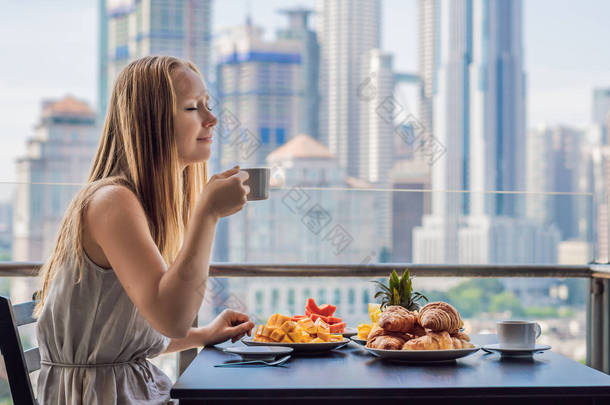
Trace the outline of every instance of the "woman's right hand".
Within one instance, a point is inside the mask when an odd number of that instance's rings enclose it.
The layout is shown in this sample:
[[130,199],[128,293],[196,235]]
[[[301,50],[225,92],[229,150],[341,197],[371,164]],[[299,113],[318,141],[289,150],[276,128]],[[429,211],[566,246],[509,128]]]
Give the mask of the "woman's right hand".
[[216,218],[219,218],[231,215],[241,210],[247,201],[247,195],[250,191],[249,186],[243,184],[249,177],[248,173],[239,170],[239,166],[237,166],[222,173],[213,175],[204,187],[201,197],[200,204],[205,211]]

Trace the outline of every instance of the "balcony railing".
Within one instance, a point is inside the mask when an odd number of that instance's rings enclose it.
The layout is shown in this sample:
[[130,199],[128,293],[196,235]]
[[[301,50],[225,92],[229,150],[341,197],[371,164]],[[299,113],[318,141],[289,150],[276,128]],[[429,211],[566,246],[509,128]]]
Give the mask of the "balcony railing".
[[[223,278],[230,277],[386,277],[393,269],[408,267],[413,275],[424,277],[448,277],[523,278],[589,278],[587,298],[587,321],[586,362],[588,366],[610,374],[610,264],[562,265],[427,265],[404,263],[392,263],[361,265],[348,265],[256,264],[218,263],[210,266],[210,276]],[[0,277],[31,277],[36,276],[41,263],[37,262],[0,262]],[[197,353],[195,349],[178,353],[178,373],[182,373]]]

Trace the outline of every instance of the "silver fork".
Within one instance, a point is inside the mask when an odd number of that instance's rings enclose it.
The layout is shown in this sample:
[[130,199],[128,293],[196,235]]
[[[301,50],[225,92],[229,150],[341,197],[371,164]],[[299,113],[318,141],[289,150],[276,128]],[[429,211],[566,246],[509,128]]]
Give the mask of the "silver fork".
[[218,364],[213,367],[226,367],[246,365],[255,364],[261,364],[269,366],[277,366],[281,365],[290,359],[291,355],[287,355],[277,360],[269,362],[270,361],[258,360],[247,361],[228,363]]

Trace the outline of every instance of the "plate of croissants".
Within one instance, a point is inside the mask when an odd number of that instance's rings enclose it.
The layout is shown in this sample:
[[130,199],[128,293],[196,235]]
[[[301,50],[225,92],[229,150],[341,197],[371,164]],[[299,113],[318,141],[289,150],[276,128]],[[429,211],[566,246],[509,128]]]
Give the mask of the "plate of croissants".
[[418,311],[410,311],[401,306],[387,306],[381,314],[377,323],[371,330],[367,338],[365,348],[372,354],[380,358],[412,362],[441,362],[452,361],[478,351],[479,347],[471,343],[469,336],[462,331],[463,323],[458,311],[451,305],[445,302],[433,302],[426,305]]

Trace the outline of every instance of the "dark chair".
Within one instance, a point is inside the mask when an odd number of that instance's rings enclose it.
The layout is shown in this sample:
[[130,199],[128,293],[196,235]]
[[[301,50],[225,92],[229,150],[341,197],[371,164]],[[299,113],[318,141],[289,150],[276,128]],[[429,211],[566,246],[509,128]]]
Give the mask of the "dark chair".
[[40,357],[39,348],[33,348],[24,352],[21,343],[18,328],[20,326],[37,322],[32,313],[37,301],[30,301],[12,306],[10,299],[0,296],[0,350],[2,354],[7,372],[13,402],[20,405],[22,404],[33,405],[37,404],[33,391],[29,375],[40,368]]

